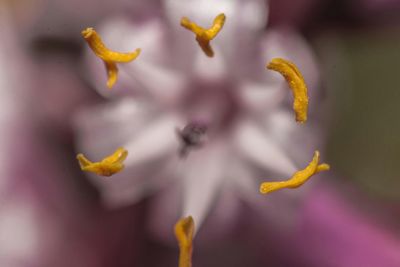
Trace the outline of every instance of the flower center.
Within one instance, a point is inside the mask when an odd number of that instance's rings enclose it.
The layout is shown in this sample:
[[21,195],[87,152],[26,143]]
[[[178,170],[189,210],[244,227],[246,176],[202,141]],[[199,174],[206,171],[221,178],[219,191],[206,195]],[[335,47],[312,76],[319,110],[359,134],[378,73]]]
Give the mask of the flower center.
[[186,157],[190,149],[197,148],[201,147],[204,143],[206,138],[207,126],[208,125],[202,122],[197,122],[193,121],[195,122],[190,122],[181,130],[177,130],[177,133],[179,138],[181,142],[181,147],[179,153],[181,157]]
[[211,138],[215,135],[228,131],[235,123],[241,110],[235,86],[232,83],[225,81],[193,81],[188,88],[187,92],[183,99],[183,113],[187,115],[188,122],[201,122],[207,126],[207,132]]

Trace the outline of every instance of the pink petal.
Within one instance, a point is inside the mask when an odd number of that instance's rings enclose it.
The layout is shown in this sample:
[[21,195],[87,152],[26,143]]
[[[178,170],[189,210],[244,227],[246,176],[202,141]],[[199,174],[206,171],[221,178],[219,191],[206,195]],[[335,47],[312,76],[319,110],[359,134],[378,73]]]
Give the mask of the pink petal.
[[192,215],[195,222],[197,232],[206,216],[209,212],[218,195],[221,186],[223,181],[226,177],[225,166],[228,157],[226,147],[222,144],[209,144],[200,151],[194,151],[189,155],[184,164],[182,172],[183,186],[183,208],[182,217]]
[[126,99],[105,105],[87,109],[77,114],[74,122],[77,133],[78,146],[81,152],[87,153],[88,157],[105,155],[116,149],[117,147],[127,143],[139,133],[145,129],[154,119],[154,115],[158,113],[152,108],[151,103],[137,101],[127,97]]
[[[212,39],[212,45],[215,50],[220,50],[226,59],[233,65],[234,61],[230,59],[240,58],[238,51],[244,52],[250,39],[254,38],[265,27],[268,10],[266,6],[265,1],[257,0],[240,1],[236,0],[222,0],[217,2],[208,0],[191,0],[187,1],[165,0],[165,4],[167,15],[170,25],[174,30],[174,35],[179,51],[184,51],[184,55],[192,55],[200,49],[196,42],[193,34],[180,26],[180,20],[184,15],[197,24],[206,28],[210,26],[215,17],[220,13],[225,13],[227,19],[223,29],[213,41]],[[184,59],[190,61],[189,57]]]
[[[236,225],[240,202],[236,192],[244,187],[249,188],[245,183],[238,183],[249,176],[244,176],[241,171],[249,169],[237,167],[243,165],[240,160],[230,156],[223,156],[232,154],[227,147],[223,148],[220,144],[210,144],[213,148],[205,148],[199,151],[192,151],[186,160],[181,161],[177,168],[178,170],[182,170],[180,179],[183,183],[183,188],[175,183],[169,183],[169,186],[157,194],[157,195],[151,202],[150,211],[150,231],[159,239],[170,245],[175,245],[176,240],[171,234],[171,230],[176,222],[180,217],[190,215],[194,216],[196,230],[201,230],[202,234],[195,238],[199,242],[210,243],[221,239],[232,233],[232,229]],[[258,186],[252,186],[252,194],[258,195]],[[183,189],[183,200],[179,196],[179,192]],[[246,195],[244,199],[248,200],[247,195],[249,190],[243,190]],[[183,201],[183,214],[179,211]],[[255,185],[255,179],[248,179]],[[229,163],[229,168],[223,167]]]
[[176,158],[169,159],[165,157],[159,161],[153,161],[140,167],[136,166],[126,167],[124,171],[110,178],[98,177],[98,176],[90,178],[100,190],[104,204],[110,208],[117,208],[132,205],[146,197],[169,185],[177,177],[176,172],[178,164]]
[[281,81],[277,82],[269,82],[271,83],[264,82],[242,81],[239,86],[238,91],[242,103],[247,110],[254,113],[254,115],[265,114],[270,112],[274,109],[281,105],[288,93],[286,88],[282,88],[285,86]]
[[[116,145],[106,153],[100,155],[107,155],[120,146],[124,147],[129,153],[125,163],[125,169],[120,173],[115,175],[111,178],[106,178],[95,176],[90,176],[92,181],[98,186],[103,196],[105,203],[110,206],[118,206],[132,204],[161,187],[168,181],[167,178],[173,178],[176,169],[179,145],[178,140],[175,133],[175,129],[179,122],[175,117],[166,115],[150,122],[144,122],[136,124],[132,117],[125,114],[121,118],[128,119],[128,124],[130,128],[121,128],[123,135],[114,137],[111,130],[108,135],[104,135],[104,141],[101,137],[96,139],[96,134],[92,138],[94,141],[90,144],[90,135],[86,140],[93,149],[88,153],[88,157],[99,158],[99,154],[94,154],[94,151],[98,152],[104,152],[104,146],[110,147],[109,143]],[[88,148],[87,144],[82,143],[82,146]],[[94,148],[97,143],[98,148]],[[125,127],[125,123],[121,126]]]
[[98,29],[101,36],[107,47],[113,50],[124,52],[132,51],[141,47],[141,52],[137,59],[132,62],[124,64],[119,64],[120,71],[118,80],[112,91],[105,87],[105,82],[107,78],[103,62],[94,55],[92,51],[87,52],[87,59],[93,76],[95,77],[97,85],[103,95],[118,94],[149,95],[157,100],[162,101],[169,100],[178,94],[184,85],[185,79],[178,72],[174,70],[174,59],[169,51],[167,30],[161,20],[157,19],[153,19],[138,23],[127,19],[119,18],[108,22]]
[[209,82],[210,81],[220,81],[227,78],[226,77],[229,73],[229,68],[226,61],[220,52],[219,48],[214,49],[215,54],[213,58],[207,57],[205,56],[203,51],[199,49],[193,53],[195,54],[192,71],[191,75],[203,81]]
[[126,165],[140,165],[153,158],[157,158],[166,154],[174,154],[178,149],[180,144],[175,131],[176,127],[181,124],[177,117],[169,116],[163,116],[150,125],[145,129],[131,141],[125,144],[124,147],[131,152],[129,156],[125,161]]
[[236,128],[234,138],[239,155],[265,169],[281,174],[285,176],[293,174],[296,170],[296,168],[292,161],[287,154],[275,141],[268,133],[251,121],[244,121]]
[[225,13],[227,20],[232,26],[227,26],[232,28],[237,27],[244,31],[260,30],[265,26],[268,12],[265,1],[255,0],[247,0],[243,1],[235,0],[222,0],[217,2],[208,0],[189,0],[184,2],[175,0],[164,0],[164,4],[166,9],[167,17],[172,26],[178,29],[180,24],[180,20],[184,15],[201,26],[206,27],[210,26],[215,17],[220,13]]
[[[309,120],[306,124],[300,125],[295,122],[295,116],[293,111],[281,110],[277,110],[267,115],[263,121],[263,129],[268,133],[278,146],[279,146],[290,155],[294,162],[300,166],[305,166],[313,154],[315,150],[323,150],[323,142],[322,133],[320,129],[316,127],[315,120]],[[326,159],[322,151],[322,153],[322,160]]]

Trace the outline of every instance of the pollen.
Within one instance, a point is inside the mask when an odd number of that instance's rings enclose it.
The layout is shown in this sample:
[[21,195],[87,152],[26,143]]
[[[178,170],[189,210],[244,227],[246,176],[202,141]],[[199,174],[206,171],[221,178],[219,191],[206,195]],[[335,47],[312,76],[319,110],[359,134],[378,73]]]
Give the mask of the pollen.
[[194,223],[193,218],[190,216],[185,218],[180,219],[175,225],[175,235],[177,239],[180,251],[179,260],[179,267],[192,267],[192,255],[193,245],[194,227]]
[[296,121],[302,123],[306,122],[307,118],[308,105],[309,99],[308,101],[307,88],[304,78],[299,70],[296,65],[289,61],[281,58],[274,58],[267,66],[268,69],[276,71],[283,75],[287,82],[289,86],[292,90],[294,99],[293,108],[295,112],[296,117]]
[[123,162],[126,158],[129,152],[123,148],[118,148],[114,153],[106,157],[99,162],[92,162],[86,158],[83,154],[78,154],[77,157],[82,171],[91,172],[101,176],[110,176],[119,172],[124,168]]
[[223,27],[226,19],[225,13],[221,13],[215,18],[211,27],[207,29],[203,28],[199,26],[195,23],[191,21],[186,17],[181,18],[181,26],[193,32],[196,36],[196,40],[205,54],[209,57],[214,57],[214,52],[210,44],[210,41],[215,38]]
[[319,164],[320,155],[318,151],[315,151],[314,156],[312,160],[306,168],[295,173],[293,175],[289,180],[276,182],[263,182],[260,186],[260,191],[262,194],[266,194],[285,188],[297,188],[304,184],[310,177],[322,171],[326,171],[330,169],[330,167],[327,163]]
[[92,28],[87,28],[81,32],[82,35],[92,50],[99,58],[103,60],[106,68],[108,79],[107,83],[107,87],[111,89],[117,80],[118,74],[118,70],[117,63],[127,63],[132,61],[138,57],[141,51],[140,47],[133,52],[129,53],[122,53],[113,51],[106,47],[102,41],[98,33]]

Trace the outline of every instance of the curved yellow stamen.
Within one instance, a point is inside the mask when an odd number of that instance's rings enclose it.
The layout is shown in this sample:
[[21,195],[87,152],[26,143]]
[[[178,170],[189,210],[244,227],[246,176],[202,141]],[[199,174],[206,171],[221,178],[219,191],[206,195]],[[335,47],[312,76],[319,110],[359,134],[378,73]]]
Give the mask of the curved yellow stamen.
[[304,184],[310,177],[317,173],[322,171],[326,171],[330,169],[329,165],[325,163],[319,165],[319,160],[320,156],[318,151],[315,151],[314,156],[312,160],[306,168],[295,173],[293,175],[291,179],[285,181],[273,182],[263,182],[260,186],[260,191],[262,194],[266,194],[285,188],[297,188]]
[[212,48],[210,45],[210,41],[215,38],[220,31],[224,25],[226,18],[224,13],[221,13],[214,19],[213,24],[210,28],[206,29],[199,26],[195,23],[191,21],[186,17],[181,18],[181,26],[191,31],[196,35],[196,39],[203,51],[207,56],[211,57],[215,56]]
[[194,227],[194,223],[193,218],[190,216],[185,218],[180,219],[175,225],[175,233],[178,243],[180,249],[179,262],[179,267],[192,267],[192,257],[193,243]]
[[287,60],[280,58],[274,58],[267,66],[267,68],[278,72],[282,74],[288,83],[289,87],[292,89],[294,98],[293,108],[295,112],[296,116],[296,121],[302,123],[306,122],[307,118],[308,102],[307,87],[305,83],[304,79],[302,75],[296,66],[291,62]]
[[107,83],[107,87],[111,89],[116,82],[117,81],[118,73],[118,68],[115,62],[108,61],[104,61],[104,62],[106,69],[108,78]]
[[103,176],[110,176],[121,171],[124,167],[123,162],[126,158],[129,152],[123,148],[118,148],[114,153],[109,156],[105,157],[104,159],[99,162],[92,162],[86,158],[83,154],[78,154],[77,156],[81,169],[81,170],[95,173],[95,174]]
[[138,57],[141,51],[140,47],[133,52],[129,53],[122,53],[113,51],[107,48],[102,41],[98,33],[92,28],[88,28],[80,32],[94,53],[100,58],[104,61],[106,68],[108,76],[107,86],[111,89],[117,80],[118,70],[116,63],[127,63],[132,61]]

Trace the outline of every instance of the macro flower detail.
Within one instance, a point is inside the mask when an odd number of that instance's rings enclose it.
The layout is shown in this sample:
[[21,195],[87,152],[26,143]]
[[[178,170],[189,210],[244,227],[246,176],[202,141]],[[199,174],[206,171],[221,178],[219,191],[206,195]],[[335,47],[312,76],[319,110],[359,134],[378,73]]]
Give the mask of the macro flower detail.
[[297,122],[304,123],[307,119],[308,102],[307,87],[305,83],[304,79],[301,73],[296,66],[296,65],[289,61],[281,58],[274,58],[267,66],[267,68],[276,71],[280,73],[284,76],[293,92],[294,99],[293,108],[295,112]]
[[[100,190],[105,204],[112,207],[132,204],[157,191],[162,191],[156,198],[173,188],[179,191],[179,206],[164,200],[150,211],[150,217],[161,216],[163,223],[154,228],[159,236],[171,237],[171,228],[178,218],[186,218],[176,224],[175,230],[181,250],[181,258],[188,258],[188,248],[182,240],[192,240],[216,202],[227,192],[236,192],[238,197],[253,203],[259,185],[256,176],[278,174],[285,177],[297,172],[296,162],[302,163],[305,149],[315,146],[313,133],[309,127],[299,127],[293,119],[292,110],[285,102],[288,94],[285,81],[280,75],[265,70],[265,62],[276,62],[275,57],[287,58],[286,62],[296,62],[303,71],[310,90],[298,82],[303,75],[286,64],[284,68],[278,67],[277,71],[289,78],[289,85],[294,91],[295,102],[301,102],[299,119],[304,121],[307,116],[308,92],[311,98],[315,87],[313,57],[301,38],[294,34],[265,34],[266,6],[263,0],[240,1],[224,0],[211,3],[207,0],[194,0],[186,1],[164,0],[165,16],[156,16],[140,20],[129,18],[112,20],[99,29],[100,34],[120,51],[133,47],[143,47],[140,63],[121,65],[119,81],[114,90],[103,90],[103,85],[94,80],[95,87],[103,95],[111,100],[108,105],[83,112],[77,116],[78,148],[93,157],[120,145],[130,152],[130,156],[125,162],[125,170],[109,179],[90,178]],[[89,57],[89,70],[97,77],[102,74],[103,66]],[[198,43],[188,41],[182,26],[194,32]],[[236,212],[225,208],[223,218],[230,217]],[[197,25],[207,25],[212,19],[215,23],[211,28],[205,29]],[[264,197],[258,196],[260,207]],[[165,212],[160,215],[153,210]],[[185,233],[185,226],[191,231]],[[195,222],[197,228],[191,226]],[[305,103],[303,93],[307,99]]]
[[78,154],[77,156],[81,169],[84,171],[92,172],[98,175],[105,176],[110,176],[121,171],[124,167],[123,162],[126,158],[129,152],[123,148],[118,148],[114,153],[106,157],[99,162],[92,162],[86,158],[83,154]]
[[330,169],[329,165],[325,163],[319,164],[319,157],[320,159],[319,151],[315,151],[314,155],[312,160],[306,168],[295,173],[293,175],[289,180],[276,182],[263,182],[260,187],[260,191],[262,194],[266,194],[285,188],[297,188],[304,184],[312,176],[322,171],[326,171]]
[[179,262],[179,267],[191,267],[192,265],[193,238],[194,234],[194,222],[192,217],[188,215],[188,217],[180,219],[175,226],[175,235],[180,249]]
[[105,46],[102,41],[101,38],[96,31],[92,28],[87,28],[81,32],[83,37],[87,42],[92,50],[97,56],[103,60],[107,71],[108,79],[107,83],[107,87],[111,89],[117,80],[118,72],[118,68],[116,63],[127,63],[135,60],[139,55],[142,49],[138,48],[134,52],[128,53],[123,53],[112,51]]
[[199,26],[195,23],[191,21],[186,17],[181,18],[181,26],[193,32],[196,36],[196,40],[201,48],[208,57],[214,57],[214,51],[210,45],[210,41],[215,38],[222,28],[225,22],[226,18],[225,14],[221,13],[215,18],[211,27],[207,29],[203,28]]

